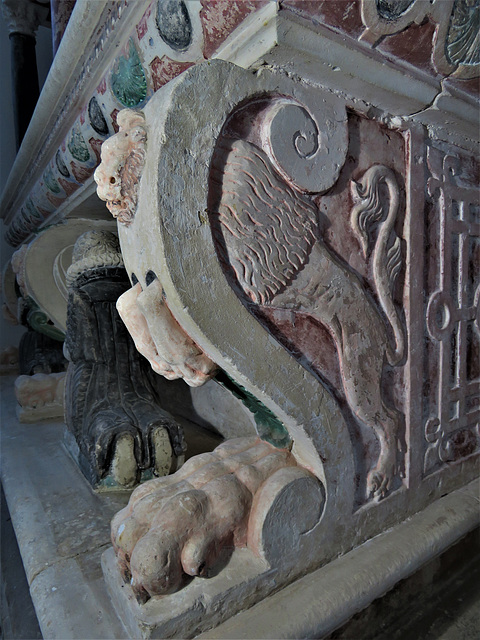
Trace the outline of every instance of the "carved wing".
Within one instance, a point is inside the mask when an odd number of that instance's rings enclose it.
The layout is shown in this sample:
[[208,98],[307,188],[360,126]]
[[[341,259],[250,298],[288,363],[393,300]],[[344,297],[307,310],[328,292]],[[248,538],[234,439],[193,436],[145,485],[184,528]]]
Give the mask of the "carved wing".
[[252,144],[241,140],[223,140],[218,148],[212,165],[211,176],[210,221],[222,263],[228,269],[233,269],[237,282],[248,297],[258,304],[265,304],[290,283],[306,263],[312,247],[318,237],[318,212],[315,206],[309,199],[293,189],[275,172],[267,156],[263,151]]

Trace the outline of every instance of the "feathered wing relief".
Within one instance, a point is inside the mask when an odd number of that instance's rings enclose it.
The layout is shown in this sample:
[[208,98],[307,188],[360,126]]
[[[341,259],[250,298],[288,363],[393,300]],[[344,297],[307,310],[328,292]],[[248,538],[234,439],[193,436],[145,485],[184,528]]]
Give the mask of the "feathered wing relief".
[[[380,443],[380,454],[375,468],[370,471],[367,482],[368,493],[382,498],[392,486],[392,481],[399,471],[397,457],[403,422],[403,415],[384,400],[381,386],[385,355],[392,366],[401,363],[405,348],[405,330],[394,305],[391,292],[401,267],[401,244],[393,229],[399,205],[399,190],[393,171],[382,165],[375,165],[365,172],[360,182],[352,184],[357,200],[351,215],[351,224],[361,243],[365,256],[370,253],[371,228],[377,230],[373,256],[374,281],[380,306],[380,310],[367,292],[360,276],[326,245],[321,236],[319,211],[313,200],[291,187],[274,171],[266,152],[248,141],[223,139],[218,145],[211,172],[210,220],[220,259],[231,284],[258,305],[292,310],[312,317],[324,325],[334,340],[338,356],[344,393],[349,406],[356,418],[374,430]],[[394,336],[395,347],[391,343],[390,332]],[[384,194],[384,184],[388,191],[388,198]]]
[[[252,301],[262,305],[270,303],[275,296],[293,281],[306,262],[318,235],[318,211],[310,199],[295,191],[273,170],[265,153],[250,143],[240,140],[224,140],[219,147],[219,154],[213,165],[211,177],[221,193],[221,200],[213,205],[211,215],[214,219],[213,229],[215,233],[222,261],[233,269],[241,288]],[[223,164],[224,154],[228,155],[228,163]],[[281,212],[277,207],[281,200]]]

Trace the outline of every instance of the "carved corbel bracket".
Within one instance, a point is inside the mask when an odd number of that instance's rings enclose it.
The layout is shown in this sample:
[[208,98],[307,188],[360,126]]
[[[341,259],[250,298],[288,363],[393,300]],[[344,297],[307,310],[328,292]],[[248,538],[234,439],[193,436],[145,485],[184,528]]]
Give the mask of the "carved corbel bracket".
[[[141,309],[159,356],[163,353],[158,323],[164,319],[163,307],[168,310],[194,345],[249,393],[270,409],[287,430],[293,444],[292,452],[298,464],[304,466],[320,480],[325,497],[314,518],[297,533],[302,552],[297,559],[295,572],[322,561],[326,557],[342,522],[353,510],[354,468],[351,442],[343,417],[330,393],[318,380],[306,372],[249,312],[226,281],[208,221],[208,186],[216,144],[233,111],[242,104],[253,103],[262,123],[254,135],[267,141],[266,152],[279,174],[285,176],[299,193],[324,192],[334,184],[344,163],[347,149],[347,117],[343,100],[326,91],[318,100],[318,92],[283,76],[265,72],[253,73],[221,61],[213,61],[189,70],[157,92],[145,109],[146,146],[145,163],[138,190],[138,203],[130,225],[119,224],[119,237],[126,268],[139,298],[157,290],[158,305],[142,305]],[[292,563],[284,556],[280,569],[284,570]],[[277,493],[283,495],[279,485]]]

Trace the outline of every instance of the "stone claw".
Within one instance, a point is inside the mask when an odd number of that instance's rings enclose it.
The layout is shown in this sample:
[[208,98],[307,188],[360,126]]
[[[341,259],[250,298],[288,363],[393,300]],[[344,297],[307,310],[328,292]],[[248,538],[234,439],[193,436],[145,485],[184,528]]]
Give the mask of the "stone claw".
[[[142,603],[149,596],[171,593],[181,588],[191,576],[209,576],[226,552],[234,546],[247,546],[249,526],[252,530],[258,529],[251,519],[252,505],[257,504],[256,499],[275,475],[289,468],[299,469],[296,475],[313,483],[319,483],[309,472],[298,467],[290,451],[277,449],[257,438],[238,438],[224,443],[212,452],[191,458],[175,475],[158,478],[138,487],[132,494],[129,504],[112,520],[112,539],[121,573],[131,584],[137,599]],[[263,519],[268,506],[264,499],[256,509]],[[277,481],[275,492],[282,485]]]

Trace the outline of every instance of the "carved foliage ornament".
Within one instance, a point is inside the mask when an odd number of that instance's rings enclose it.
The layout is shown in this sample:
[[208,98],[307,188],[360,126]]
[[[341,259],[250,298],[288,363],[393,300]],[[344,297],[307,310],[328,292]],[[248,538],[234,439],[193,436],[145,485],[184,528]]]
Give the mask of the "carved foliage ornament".
[[413,24],[421,24],[425,19],[429,19],[437,25],[433,44],[432,59],[437,70],[444,74],[451,74],[458,78],[472,78],[480,75],[480,3],[476,0],[362,0],[361,11],[362,21],[366,28],[360,38],[375,47],[382,37],[399,33]]
[[147,135],[145,126],[145,118],[142,112],[126,109],[119,112],[117,119],[120,131],[103,143],[101,154],[102,162],[95,171],[94,178],[98,185],[97,192],[98,196],[107,203],[107,207],[114,217],[121,223],[127,226],[131,223],[136,211],[138,185],[145,160],[145,147]]

